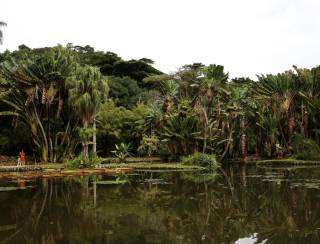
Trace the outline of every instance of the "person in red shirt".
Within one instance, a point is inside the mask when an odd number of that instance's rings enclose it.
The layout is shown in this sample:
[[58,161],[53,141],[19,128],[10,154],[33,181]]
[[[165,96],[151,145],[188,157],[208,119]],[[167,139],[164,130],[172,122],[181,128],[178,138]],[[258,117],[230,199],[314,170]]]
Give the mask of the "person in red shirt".
[[26,161],[25,156],[25,152],[23,150],[19,153],[21,164],[24,165],[25,165]]

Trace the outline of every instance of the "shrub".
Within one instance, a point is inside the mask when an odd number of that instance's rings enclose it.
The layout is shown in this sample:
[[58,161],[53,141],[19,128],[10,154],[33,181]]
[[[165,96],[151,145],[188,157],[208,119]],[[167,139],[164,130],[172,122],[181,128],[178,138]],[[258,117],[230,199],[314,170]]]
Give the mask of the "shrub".
[[319,146],[314,140],[305,138],[301,135],[296,135],[294,139],[293,145],[293,149],[295,154],[295,158],[297,159],[306,160],[320,160],[320,148]]
[[154,152],[158,151],[159,145],[159,139],[157,136],[153,135],[149,137],[149,136],[144,135],[140,143],[140,146],[138,147],[138,151],[143,154],[144,153],[151,157]]
[[118,144],[120,145],[116,144],[116,146],[115,144],[116,150],[112,151],[112,152],[116,158],[117,158],[119,163],[125,163],[127,158],[131,155],[130,150],[131,150],[131,146],[130,142],[129,144],[123,143]]
[[220,167],[220,165],[217,161],[215,155],[206,154],[202,153],[195,153],[193,154],[182,158],[182,163],[188,165],[196,165],[207,168],[212,169],[216,169]]
[[82,153],[75,158],[67,163],[67,166],[70,168],[78,169],[79,168],[91,168],[98,164],[100,164],[102,160],[101,158],[92,154],[89,154],[89,157],[87,161]]
[[170,151],[166,142],[162,141],[160,141],[158,152],[159,156],[160,157],[162,161],[167,162],[174,162],[179,161],[179,156],[177,155],[173,155]]

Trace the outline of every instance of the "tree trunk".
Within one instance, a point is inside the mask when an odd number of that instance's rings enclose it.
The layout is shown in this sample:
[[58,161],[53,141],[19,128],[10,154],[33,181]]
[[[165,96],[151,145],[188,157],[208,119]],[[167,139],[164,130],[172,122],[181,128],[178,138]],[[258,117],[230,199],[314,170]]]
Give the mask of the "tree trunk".
[[96,120],[94,117],[93,124],[93,155],[96,156],[97,154],[97,147],[96,132]]
[[223,153],[221,156],[219,161],[222,162],[222,161],[226,155],[229,149],[230,145],[232,141],[233,129],[228,126],[229,134],[227,144]]
[[[87,152],[89,152],[88,147],[88,140],[87,136],[84,136],[82,144],[83,144],[83,153],[86,160],[88,160],[89,153]],[[88,129],[88,122],[85,120],[84,119],[83,126],[83,127],[85,130]]]
[[205,153],[206,152],[207,142],[207,127],[205,124],[204,133],[204,140],[202,153]]
[[209,122],[208,118],[208,114],[206,110],[207,109],[203,109],[204,121],[204,139],[203,148],[202,152],[205,153],[207,145],[207,138],[208,126]]
[[292,149],[292,138],[295,125],[295,119],[294,115],[292,115],[289,117],[288,126],[288,141],[289,151],[293,150]]
[[309,130],[309,115],[307,111],[304,111],[304,124],[303,122],[304,128],[304,133],[305,137],[308,137],[310,135]]
[[241,136],[240,139],[241,155],[244,159],[246,156],[246,142],[245,125],[245,118],[243,115],[240,119]]
[[50,163],[54,162],[53,161],[53,147],[51,135],[51,107],[49,103],[49,102],[46,103],[47,111],[47,134],[48,148],[48,158]]
[[44,127],[39,117],[39,115],[35,105],[33,101],[33,110],[36,120],[41,132],[41,134],[40,139],[42,136],[43,141],[40,140],[39,139],[39,143],[41,141],[40,146],[41,144],[42,155],[42,159],[44,162],[48,162],[48,148],[49,150],[48,142]]
[[301,122],[300,133],[304,136],[305,136],[304,123],[304,106],[302,102],[301,109]]

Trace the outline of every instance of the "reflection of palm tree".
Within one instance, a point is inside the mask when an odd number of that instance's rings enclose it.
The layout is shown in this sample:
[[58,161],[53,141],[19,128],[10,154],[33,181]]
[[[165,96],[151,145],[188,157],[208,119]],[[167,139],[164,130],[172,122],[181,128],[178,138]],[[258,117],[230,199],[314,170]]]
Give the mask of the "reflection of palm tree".
[[[0,31],[0,44],[2,44],[3,40],[3,31],[2,33],[1,28]],[[4,22],[0,21],[0,28],[2,27],[6,26],[7,24]]]

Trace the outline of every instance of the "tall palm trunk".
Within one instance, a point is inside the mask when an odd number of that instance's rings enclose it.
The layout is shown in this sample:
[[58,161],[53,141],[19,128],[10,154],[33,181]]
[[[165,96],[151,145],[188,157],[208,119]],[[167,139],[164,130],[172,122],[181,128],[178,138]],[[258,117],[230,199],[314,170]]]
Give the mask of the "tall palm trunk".
[[52,163],[54,158],[53,145],[51,129],[51,109],[50,109],[51,107],[49,103],[49,101],[46,105],[47,109],[47,134],[48,148],[48,154],[49,162],[51,162]]
[[[82,146],[83,144],[83,153],[86,160],[88,160],[89,156],[88,137],[85,135],[83,139]],[[88,121],[85,119],[84,118],[83,125],[84,130],[87,130],[88,128]]]
[[295,118],[293,114],[291,114],[288,120],[288,146],[289,148],[287,149],[291,150],[292,148],[292,138],[295,125]]
[[95,157],[97,154],[97,146],[96,131],[96,120],[94,117],[93,122],[93,153]]
[[245,158],[247,153],[246,150],[246,142],[245,125],[245,117],[243,116],[241,116],[240,121],[240,125],[241,135],[240,139],[241,155],[244,159]]
[[46,134],[45,129],[41,121],[37,110],[36,107],[35,103],[33,101],[33,113],[38,125],[40,129],[41,134],[40,139],[42,136],[41,144],[38,144],[41,146],[42,154],[42,159],[44,162],[48,162],[48,155],[49,145]]
[[305,136],[304,123],[304,106],[302,102],[301,106],[300,111],[301,109],[301,122],[300,133]]
[[206,109],[203,109],[203,118],[204,116],[203,121],[204,133],[203,137],[204,137],[203,149],[202,152],[205,153],[207,146],[208,129],[208,125],[209,123],[207,111]]
[[206,152],[207,142],[207,125],[205,125],[204,132],[204,140],[202,153],[205,153]]
[[222,162],[226,155],[232,142],[233,130],[233,128],[230,128],[229,122],[227,125],[228,134],[228,138],[226,146],[223,153],[222,154],[219,161]]
[[304,127],[304,132],[306,137],[308,137],[310,135],[309,130],[309,114],[306,110],[304,113],[304,125],[303,123]]
[[305,108],[304,104],[302,102],[301,109],[301,125],[300,132],[303,136],[308,137],[308,129],[309,115]]

